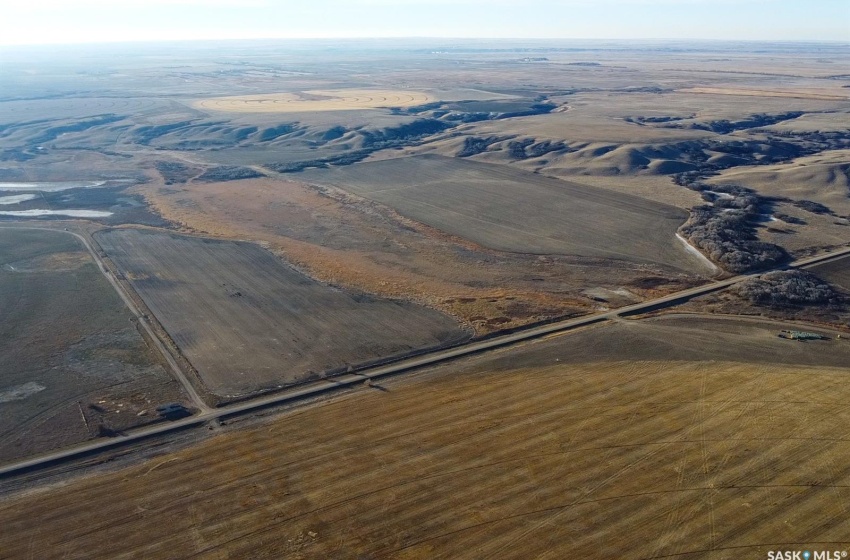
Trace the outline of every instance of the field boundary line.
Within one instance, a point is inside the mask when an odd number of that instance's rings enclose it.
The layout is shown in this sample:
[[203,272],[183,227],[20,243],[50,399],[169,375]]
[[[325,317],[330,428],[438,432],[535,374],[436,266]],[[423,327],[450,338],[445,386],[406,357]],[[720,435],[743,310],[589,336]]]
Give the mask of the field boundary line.
[[[563,332],[611,320],[623,315],[632,315],[677,304],[697,296],[720,290],[770,271],[802,268],[844,255],[850,255],[850,247],[843,248],[789,263],[782,266],[712,282],[655,299],[592,315],[530,327],[516,332],[480,340],[474,340],[449,348],[379,366],[318,381],[280,393],[264,396],[214,409],[204,404],[200,415],[131,432],[117,439],[101,440],[16,462],[0,466],[0,479],[37,470],[44,467],[87,456],[142,440],[218,420],[229,418],[299,401],[387,376],[399,374],[463,357],[538,339],[556,333]],[[80,238],[91,249],[85,239],[72,232]],[[46,228],[22,228],[27,229],[50,229]]]
[[203,412],[208,412],[212,410],[202,398],[155,332],[146,318],[110,271],[92,244],[97,242],[92,238],[91,242],[82,235],[68,229],[40,228],[20,226],[0,226],[4,229],[45,230],[72,235],[80,241],[92,257],[98,268],[148,335],[156,348],[163,357],[171,370],[172,374],[181,385],[194,405]]

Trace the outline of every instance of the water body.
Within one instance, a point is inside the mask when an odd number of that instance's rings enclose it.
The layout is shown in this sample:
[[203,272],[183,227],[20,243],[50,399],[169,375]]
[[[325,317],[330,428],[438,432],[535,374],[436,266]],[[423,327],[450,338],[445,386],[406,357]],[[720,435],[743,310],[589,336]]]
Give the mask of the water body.
[[33,209],[32,210],[12,211],[0,211],[0,216],[29,217],[56,216],[63,216],[85,218],[99,218],[113,216],[112,212],[88,210],[55,210]]
[[55,192],[77,188],[95,188],[104,186],[107,181],[64,181],[62,182],[0,182],[0,191],[26,191]]
[[39,196],[35,194],[23,194],[21,195],[16,195],[6,196],[0,197],[0,205],[10,205],[35,199]]

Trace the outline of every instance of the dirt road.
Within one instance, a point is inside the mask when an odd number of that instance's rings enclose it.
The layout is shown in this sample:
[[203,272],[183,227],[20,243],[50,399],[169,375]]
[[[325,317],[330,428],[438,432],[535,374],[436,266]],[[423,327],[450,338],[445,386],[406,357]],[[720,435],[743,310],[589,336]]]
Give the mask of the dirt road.
[[100,270],[128,308],[133,314],[170,367],[172,373],[180,383],[195,407],[199,409],[203,414],[212,410],[205,402],[157,336],[146,317],[138,308],[132,299],[124,290],[105,265],[98,252],[93,247],[89,239],[78,233],[65,229],[39,228],[16,226],[0,226],[9,229],[49,229],[71,235],[78,239],[84,245],[91,255]]

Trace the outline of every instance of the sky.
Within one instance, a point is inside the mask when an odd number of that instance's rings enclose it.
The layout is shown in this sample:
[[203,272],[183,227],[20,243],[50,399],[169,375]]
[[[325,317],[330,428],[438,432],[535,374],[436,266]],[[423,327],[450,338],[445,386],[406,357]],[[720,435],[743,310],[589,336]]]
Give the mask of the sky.
[[215,39],[405,37],[612,39],[697,39],[833,41],[850,42],[850,0],[329,0],[0,0],[0,45]]

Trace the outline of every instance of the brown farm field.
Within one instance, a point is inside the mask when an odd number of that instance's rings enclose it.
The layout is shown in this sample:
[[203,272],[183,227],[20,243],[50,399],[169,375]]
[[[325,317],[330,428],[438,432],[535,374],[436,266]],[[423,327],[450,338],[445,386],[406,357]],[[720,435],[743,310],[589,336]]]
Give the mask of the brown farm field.
[[158,319],[185,357],[193,364],[207,389],[222,398],[295,383],[335,370],[464,340],[470,335],[451,318],[425,307],[344,291],[317,282],[301,274],[264,249],[252,243],[214,240],[133,229],[117,229],[98,233],[95,238]]
[[282,113],[303,113],[329,111],[345,111],[394,107],[407,107],[421,105],[436,100],[425,93],[409,91],[368,90],[342,89],[343,90],[311,91],[263,95],[235,96],[201,100],[193,104],[197,109],[227,112]]
[[[606,310],[687,289],[717,276],[673,236],[686,219],[704,229],[703,248],[720,264],[736,254],[803,256],[850,243],[850,46],[845,43],[420,40],[268,41],[1,49],[0,183],[13,183],[1,209],[67,227],[98,239],[140,308],[177,343],[218,405],[385,357],[536,323]],[[249,415],[231,409],[206,411],[169,431],[92,458],[97,467],[65,462],[0,484],[0,558],[612,558],[759,559],[774,549],[850,550],[847,298],[779,309],[730,288],[697,297],[654,318],[621,319],[393,377]],[[150,420],[153,404],[183,399],[178,387],[151,353],[115,292],[72,236],[0,231],[0,461],[115,433]],[[813,269],[846,297],[850,285],[845,258]],[[96,223],[44,217],[44,210],[108,211]],[[803,343],[776,337],[783,328],[822,332],[828,339]],[[47,192],[19,183],[46,181],[102,186]]]
[[779,324],[679,318],[619,323],[472,358],[413,376],[397,377],[359,391],[213,437],[197,445],[109,473],[90,475],[64,484],[6,496],[0,508],[0,547],[8,557],[69,558],[424,558],[762,558],[775,549],[845,549],[850,547],[848,444],[847,380],[850,343],[835,340],[800,344],[775,337]]
[[0,405],[0,460],[7,460],[98,437],[102,429],[118,431],[150,422],[157,417],[152,409],[163,402],[182,400],[181,390],[161,363],[162,359],[146,342],[132,321],[133,317],[111,285],[106,280],[81,242],[67,232],[3,227],[0,231]]
[[297,175],[300,180],[335,186],[389,206],[405,216],[445,232],[495,250],[520,253],[568,255],[664,265],[686,272],[705,272],[702,263],[691,255],[675,237],[676,230],[688,216],[680,209],[631,196],[588,187],[501,166],[430,155],[363,163],[329,170],[309,170]]
[[830,283],[850,293],[850,258],[843,257],[810,268],[809,270]]
[[837,84],[828,84],[833,87],[786,89],[782,90],[778,89],[750,89],[730,87],[707,87],[687,88],[678,91],[683,93],[717,95],[722,95],[767,98],[790,98],[845,101],[850,100],[850,96],[841,90]]

